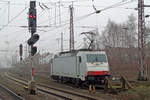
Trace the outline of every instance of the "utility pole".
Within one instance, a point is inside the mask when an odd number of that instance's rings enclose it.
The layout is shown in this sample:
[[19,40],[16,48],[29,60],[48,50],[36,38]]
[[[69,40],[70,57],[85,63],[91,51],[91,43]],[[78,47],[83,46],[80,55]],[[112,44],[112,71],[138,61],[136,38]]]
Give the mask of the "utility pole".
[[61,26],[61,1],[59,1],[59,23]]
[[61,34],[61,52],[63,52],[63,31]]
[[8,22],[9,24],[10,12],[10,1],[8,1]]
[[74,50],[74,27],[73,14],[73,4],[69,6],[70,10],[70,51]]
[[150,7],[150,5],[144,5],[144,0],[138,0],[138,46],[139,60],[139,75],[138,79],[142,81],[143,80],[147,80],[148,76],[147,73],[147,69],[145,64],[145,60],[144,47],[146,42],[145,39],[145,20],[144,11],[144,7]]
[[143,80],[147,80],[147,76],[146,72],[147,72],[145,65],[145,56],[144,51],[145,37],[145,23],[144,8],[144,0],[138,0],[138,46],[139,60],[139,75],[138,79],[142,81]]
[[60,38],[56,38],[56,40],[58,43],[58,51],[60,48],[59,44],[60,42]]
[[55,25],[53,26],[56,26],[56,22],[57,12],[56,14],[57,10],[57,4],[55,2],[55,24],[54,22]]

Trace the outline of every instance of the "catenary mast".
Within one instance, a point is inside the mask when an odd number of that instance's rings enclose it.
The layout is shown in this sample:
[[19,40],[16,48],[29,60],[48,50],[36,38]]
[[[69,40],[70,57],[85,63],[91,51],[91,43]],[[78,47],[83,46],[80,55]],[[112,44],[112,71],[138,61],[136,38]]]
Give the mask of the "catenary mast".
[[145,64],[145,56],[144,51],[145,37],[145,24],[144,9],[144,0],[138,0],[138,46],[139,60],[139,80],[143,80],[147,79],[146,71]]

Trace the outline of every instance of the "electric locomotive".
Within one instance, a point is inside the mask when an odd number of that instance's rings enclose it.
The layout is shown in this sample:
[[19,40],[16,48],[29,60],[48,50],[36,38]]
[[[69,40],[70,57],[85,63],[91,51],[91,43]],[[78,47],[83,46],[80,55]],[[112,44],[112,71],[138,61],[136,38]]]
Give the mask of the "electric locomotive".
[[86,85],[92,83],[101,85],[104,80],[105,76],[110,76],[110,72],[108,60],[107,55],[105,51],[81,50],[74,50],[76,51],[68,52],[63,52],[57,55],[55,55],[51,62],[51,75],[52,79],[63,82],[71,82],[74,84],[81,86]]

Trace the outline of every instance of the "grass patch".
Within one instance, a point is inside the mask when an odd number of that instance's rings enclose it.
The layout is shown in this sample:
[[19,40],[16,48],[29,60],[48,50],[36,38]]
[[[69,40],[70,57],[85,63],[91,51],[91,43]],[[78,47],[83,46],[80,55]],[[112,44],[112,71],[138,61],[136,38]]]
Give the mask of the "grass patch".
[[148,83],[142,83],[144,84],[141,83],[136,85],[136,87],[134,87],[134,88],[120,93],[120,94],[117,98],[117,100],[150,100],[150,84],[149,86],[150,83],[146,82]]

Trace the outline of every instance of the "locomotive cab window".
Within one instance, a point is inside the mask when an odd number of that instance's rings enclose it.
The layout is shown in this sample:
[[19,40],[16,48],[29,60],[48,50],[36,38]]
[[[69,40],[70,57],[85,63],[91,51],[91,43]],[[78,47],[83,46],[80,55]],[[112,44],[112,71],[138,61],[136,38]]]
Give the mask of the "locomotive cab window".
[[106,55],[104,54],[87,54],[87,62],[93,63],[96,62],[107,62]]

